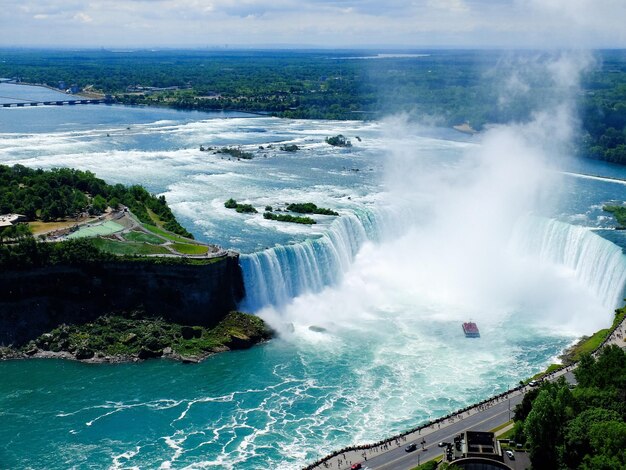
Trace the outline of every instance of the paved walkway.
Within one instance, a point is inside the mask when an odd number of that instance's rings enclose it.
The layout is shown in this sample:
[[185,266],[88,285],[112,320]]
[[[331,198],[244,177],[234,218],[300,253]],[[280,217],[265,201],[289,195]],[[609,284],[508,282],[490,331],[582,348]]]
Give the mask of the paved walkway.
[[[422,426],[416,430],[370,445],[356,446],[352,449],[344,452],[337,452],[330,458],[306,469],[334,469],[338,470],[349,469],[353,463],[361,462],[364,468],[380,470],[407,470],[443,454],[443,449],[438,447],[438,443],[444,441],[451,442],[453,437],[469,429],[480,431],[489,431],[512,420],[514,407],[523,400],[523,396],[532,388],[527,385],[518,387],[502,394]],[[602,346],[613,344],[626,348],[626,320],[623,320],[611,333],[594,354],[595,357]],[[555,380],[564,375],[569,382],[575,382],[572,371],[575,367],[575,363],[544,376],[545,380]],[[417,450],[407,453],[404,448],[411,443],[417,443]]]

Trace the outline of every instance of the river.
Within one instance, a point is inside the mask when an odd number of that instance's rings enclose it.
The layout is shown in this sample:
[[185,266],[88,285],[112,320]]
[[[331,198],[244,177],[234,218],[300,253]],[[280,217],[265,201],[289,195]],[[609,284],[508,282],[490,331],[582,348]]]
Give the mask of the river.
[[[586,174],[625,178],[624,167],[543,154],[520,136],[524,130],[503,130],[472,138],[448,129],[425,129],[397,117],[385,122],[287,120],[236,113],[207,113],[102,105],[0,109],[0,163],[49,168],[66,166],[89,170],[112,183],[141,184],[166,197],[179,220],[199,239],[241,251],[247,295],[240,308],[261,315],[281,333],[277,339],[249,350],[216,355],[195,366],[155,360],[139,364],[93,365],[51,360],[0,362],[0,468],[168,468],[289,469],[301,466],[339,447],[376,440],[500,392],[541,370],[577,337],[610,324],[613,309],[622,298],[626,269],[623,232],[612,230],[616,223],[600,209],[605,202],[626,200],[625,184],[580,176]],[[264,220],[263,207],[282,208],[290,202],[310,202],[339,211],[340,216],[315,216],[319,222],[311,227]],[[199,150],[206,147],[238,146],[256,155],[251,161]],[[222,204],[231,197],[259,208],[259,215],[236,214]],[[459,324],[471,318],[480,326],[481,339],[465,339]],[[29,87],[0,84],[0,96],[30,95]],[[324,138],[343,133],[354,145],[349,148],[331,147]],[[298,144],[296,153],[280,150],[283,144]]]

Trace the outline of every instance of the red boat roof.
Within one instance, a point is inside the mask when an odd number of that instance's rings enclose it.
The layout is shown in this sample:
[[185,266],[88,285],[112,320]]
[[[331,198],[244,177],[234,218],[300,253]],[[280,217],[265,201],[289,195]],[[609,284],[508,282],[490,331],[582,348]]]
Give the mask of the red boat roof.
[[476,324],[473,322],[465,322],[464,324],[463,322],[463,327],[464,331],[477,332],[478,332],[478,328]]

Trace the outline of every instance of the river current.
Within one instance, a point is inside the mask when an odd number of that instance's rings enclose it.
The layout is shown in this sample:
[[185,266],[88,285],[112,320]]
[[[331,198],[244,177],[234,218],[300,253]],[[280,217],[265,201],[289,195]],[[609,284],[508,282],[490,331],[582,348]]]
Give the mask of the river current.
[[[595,177],[625,178],[625,169],[601,163],[568,159],[547,168],[518,163],[525,150],[512,138],[500,147],[501,134],[484,141],[444,129],[423,129],[400,119],[378,123],[285,120],[239,113],[204,113],[99,105],[0,109],[0,163],[48,168],[66,166],[89,170],[112,183],[141,184],[166,197],[178,218],[197,238],[240,251],[247,295],[240,308],[263,316],[281,336],[251,350],[220,354],[192,366],[157,360],[139,364],[95,365],[49,360],[0,362],[0,468],[170,468],[295,469],[339,447],[373,441],[501,392],[545,367],[578,336],[608,325],[622,297],[626,270],[622,233],[601,209],[604,203],[626,200],[626,184]],[[268,221],[262,218],[263,207],[283,208],[289,202],[310,202],[339,211],[340,217],[316,216],[318,223],[312,227]],[[199,147],[239,146],[255,155],[252,160],[236,160]],[[259,215],[236,214],[222,205],[229,197],[258,207]],[[459,323],[472,318],[480,325],[480,340],[465,339]],[[1,84],[0,96],[28,96],[30,88]],[[352,140],[352,148],[331,147],[323,140],[340,133]],[[295,153],[279,149],[285,143],[301,147]],[[54,92],[36,92],[51,100]]]

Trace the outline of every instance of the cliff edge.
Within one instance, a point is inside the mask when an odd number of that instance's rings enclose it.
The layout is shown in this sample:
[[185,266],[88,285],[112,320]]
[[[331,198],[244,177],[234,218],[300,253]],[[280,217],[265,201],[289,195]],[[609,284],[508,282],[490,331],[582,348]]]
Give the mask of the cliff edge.
[[140,309],[148,316],[162,318],[167,321],[190,325],[213,326],[220,322],[237,304],[244,296],[243,278],[238,261],[238,254],[230,253],[226,256],[215,260],[209,264],[188,264],[156,263],[138,260],[123,260],[81,265],[58,265],[11,270],[3,270],[0,274],[0,345],[21,345],[62,324],[83,324],[113,312],[128,311]]

